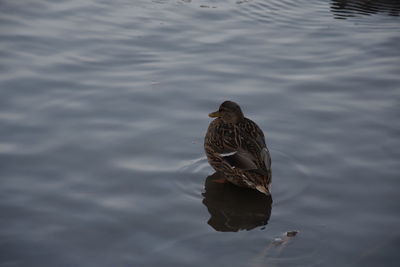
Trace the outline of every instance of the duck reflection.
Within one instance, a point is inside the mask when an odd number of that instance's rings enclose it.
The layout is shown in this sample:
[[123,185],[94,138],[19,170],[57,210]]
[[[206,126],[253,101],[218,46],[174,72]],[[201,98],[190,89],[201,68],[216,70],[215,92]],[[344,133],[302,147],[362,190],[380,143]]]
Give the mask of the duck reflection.
[[271,215],[272,199],[271,197],[254,190],[246,188],[238,187],[229,183],[222,184],[213,181],[223,178],[223,174],[217,172],[212,175],[207,177],[205,184],[205,190],[203,203],[207,208],[211,216],[208,223],[211,226],[217,231],[228,232],[236,232],[240,230],[250,230],[256,227],[266,225]]
[[390,16],[399,16],[400,12],[400,1],[398,0],[345,0],[331,0],[331,11],[334,15],[336,19],[345,19],[351,17],[355,17],[361,15],[370,15],[380,13],[384,13]]

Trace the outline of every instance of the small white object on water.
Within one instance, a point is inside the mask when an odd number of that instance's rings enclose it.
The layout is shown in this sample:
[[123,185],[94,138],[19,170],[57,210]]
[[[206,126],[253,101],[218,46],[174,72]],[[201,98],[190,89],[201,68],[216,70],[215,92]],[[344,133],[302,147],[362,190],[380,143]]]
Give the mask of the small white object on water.
[[296,236],[299,231],[295,230],[293,231],[288,231],[283,234],[282,237],[276,237],[272,242],[273,245],[278,246],[283,246],[290,240],[294,237]]

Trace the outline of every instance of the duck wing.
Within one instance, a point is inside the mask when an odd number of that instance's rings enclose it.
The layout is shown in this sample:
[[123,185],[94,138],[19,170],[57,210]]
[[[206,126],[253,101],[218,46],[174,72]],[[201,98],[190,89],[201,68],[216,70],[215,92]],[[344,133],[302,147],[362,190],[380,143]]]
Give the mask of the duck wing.
[[245,154],[257,167],[256,169],[259,169],[264,172],[269,173],[271,170],[271,159],[269,151],[266,145],[265,138],[263,133],[256,123],[249,119],[245,118],[243,122],[239,126],[241,139],[239,153]]
[[235,168],[239,168],[245,170],[250,170],[257,169],[257,166],[251,158],[253,158],[247,152],[238,150],[234,152],[227,155],[226,154],[222,154],[224,159],[233,167]]

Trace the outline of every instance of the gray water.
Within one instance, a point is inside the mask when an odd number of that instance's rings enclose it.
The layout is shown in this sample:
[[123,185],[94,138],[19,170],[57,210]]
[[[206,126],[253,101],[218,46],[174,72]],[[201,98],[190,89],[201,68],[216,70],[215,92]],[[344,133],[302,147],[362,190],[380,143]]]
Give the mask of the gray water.
[[[0,266],[56,267],[164,266],[398,266],[400,243],[400,145],[400,30],[400,1],[334,0],[185,0],[48,0],[1,0],[0,8]],[[210,182],[213,171],[204,158],[203,139],[210,120],[206,115],[228,99],[238,102],[246,115],[264,130],[272,158],[273,180],[273,203],[252,191]],[[279,244],[284,231],[299,230],[297,236]]]

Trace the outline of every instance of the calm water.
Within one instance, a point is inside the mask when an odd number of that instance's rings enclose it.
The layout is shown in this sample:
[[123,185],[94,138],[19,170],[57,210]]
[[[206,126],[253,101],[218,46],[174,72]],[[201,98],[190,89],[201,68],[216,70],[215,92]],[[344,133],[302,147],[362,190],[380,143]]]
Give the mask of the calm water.
[[[56,267],[170,266],[398,266],[400,243],[400,142],[400,2],[395,0],[250,0],[246,1],[224,0],[57,0],[2,0],[0,4],[0,215],[0,266]],[[210,182],[213,171],[204,158],[203,138],[210,120],[206,115],[227,99],[238,101],[247,116],[256,121],[266,134],[273,162],[273,203],[253,192]],[[298,236],[284,242],[278,242],[284,231],[299,230]]]

